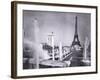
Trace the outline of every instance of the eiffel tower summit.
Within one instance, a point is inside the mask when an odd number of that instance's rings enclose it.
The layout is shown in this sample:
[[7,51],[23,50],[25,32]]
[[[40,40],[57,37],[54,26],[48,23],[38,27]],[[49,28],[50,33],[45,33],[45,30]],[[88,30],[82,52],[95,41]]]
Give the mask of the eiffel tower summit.
[[73,41],[71,46],[73,50],[74,49],[77,50],[81,50],[82,47],[81,46],[78,35],[78,31],[77,20],[78,19],[76,15],[75,20],[75,32]]

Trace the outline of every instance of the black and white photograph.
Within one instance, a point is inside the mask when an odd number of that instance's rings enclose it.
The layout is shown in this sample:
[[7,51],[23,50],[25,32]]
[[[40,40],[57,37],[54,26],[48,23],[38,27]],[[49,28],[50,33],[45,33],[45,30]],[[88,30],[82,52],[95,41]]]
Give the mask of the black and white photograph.
[[23,69],[27,69],[46,68],[58,68],[83,66],[91,66],[91,35],[90,37],[91,29],[91,24],[90,22],[91,18],[91,14],[87,13],[80,13],[62,12],[57,12],[43,11],[39,11],[23,10]]
[[97,7],[95,6],[78,5],[58,4],[47,3],[23,2],[18,1],[20,2],[14,1],[16,2],[12,2],[12,52],[11,59],[12,73],[12,77],[15,78],[37,77],[52,76],[57,76],[81,74],[88,74],[97,73]]

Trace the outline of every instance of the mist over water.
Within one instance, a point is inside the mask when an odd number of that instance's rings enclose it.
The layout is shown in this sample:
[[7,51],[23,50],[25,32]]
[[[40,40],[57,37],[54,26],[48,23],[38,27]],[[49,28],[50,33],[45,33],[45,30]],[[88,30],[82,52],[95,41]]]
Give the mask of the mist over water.
[[[55,42],[54,41],[55,45],[58,45],[60,41],[63,45],[67,45],[70,46],[73,40],[75,31],[75,18],[77,15],[78,19],[77,18],[78,25],[77,23],[78,27],[78,33],[79,39],[82,45],[83,43],[84,45],[85,37],[88,37],[89,41],[90,39],[90,33],[91,33],[90,29],[91,31],[90,26],[91,26],[90,23],[90,17],[91,15],[87,13],[71,13],[67,12],[69,13],[65,12],[67,13],[61,12],[55,12],[39,11],[32,11],[24,10],[23,13],[23,22],[24,32],[26,33],[25,38],[30,38],[34,40],[35,38],[34,33],[35,35],[34,31],[31,30],[34,29],[34,22],[32,22],[34,18],[35,19],[36,18],[38,23],[39,35],[38,33],[39,41],[40,43],[44,43],[47,42],[47,36],[52,32],[54,33],[55,37],[54,36]],[[30,34],[31,32],[31,36]]]

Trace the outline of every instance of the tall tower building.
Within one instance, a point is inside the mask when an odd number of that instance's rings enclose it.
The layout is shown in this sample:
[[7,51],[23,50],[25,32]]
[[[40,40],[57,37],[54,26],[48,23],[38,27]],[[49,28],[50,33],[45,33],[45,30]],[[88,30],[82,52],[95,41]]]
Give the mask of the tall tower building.
[[77,15],[75,18],[75,32],[73,41],[71,47],[72,47],[76,50],[80,50],[81,46],[78,35],[78,31],[77,28],[78,30],[77,23]]
[[48,46],[49,44],[52,48],[52,58],[53,62],[55,59],[54,46],[54,33],[53,32],[49,35],[48,36]]

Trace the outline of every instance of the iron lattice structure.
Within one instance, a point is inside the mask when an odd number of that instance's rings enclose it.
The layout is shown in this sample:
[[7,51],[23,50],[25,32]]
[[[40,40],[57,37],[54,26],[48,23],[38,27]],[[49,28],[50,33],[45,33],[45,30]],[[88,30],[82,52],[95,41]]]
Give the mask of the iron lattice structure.
[[71,46],[74,47],[76,45],[78,45],[80,48],[81,46],[78,35],[77,24],[77,15],[75,18],[75,32],[73,41]]

